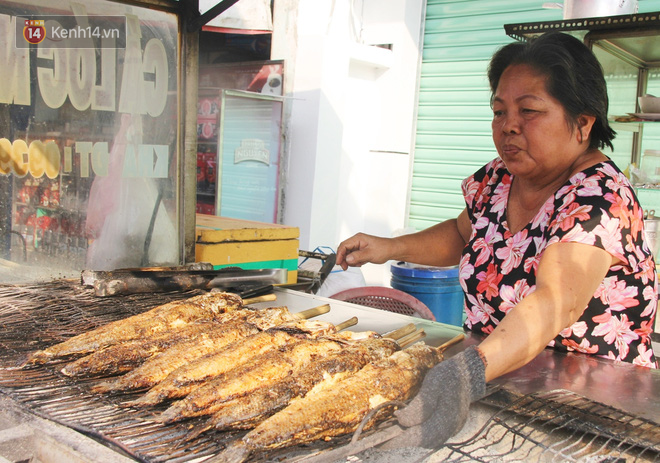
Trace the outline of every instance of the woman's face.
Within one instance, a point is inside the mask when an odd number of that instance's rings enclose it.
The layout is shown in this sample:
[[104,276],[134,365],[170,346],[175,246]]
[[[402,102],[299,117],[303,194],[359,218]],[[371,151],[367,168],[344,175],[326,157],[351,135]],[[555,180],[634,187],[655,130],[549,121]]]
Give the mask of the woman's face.
[[514,175],[532,180],[551,181],[562,176],[571,171],[579,156],[584,153],[588,145],[589,128],[583,133],[586,138],[582,140],[579,128],[574,129],[569,126],[564,108],[546,89],[546,77],[527,65],[512,65],[505,69],[500,79],[494,95],[492,107],[493,111],[492,132],[497,151],[509,171]]

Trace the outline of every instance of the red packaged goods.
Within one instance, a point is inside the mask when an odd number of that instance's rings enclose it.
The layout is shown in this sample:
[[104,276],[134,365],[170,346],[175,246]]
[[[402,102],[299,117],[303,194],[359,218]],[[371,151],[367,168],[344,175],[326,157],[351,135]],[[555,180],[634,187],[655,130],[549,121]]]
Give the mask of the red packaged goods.
[[211,155],[207,156],[205,164],[206,164],[206,178],[210,186],[211,185],[215,185],[216,181],[216,161],[215,157],[212,153],[208,153]]
[[197,127],[198,137],[204,139],[210,139],[217,136],[217,123],[218,103],[217,99],[211,98],[201,98],[198,103],[198,114],[197,121],[198,125]]
[[206,164],[204,161],[204,153],[198,153],[197,156],[197,180],[198,184],[203,183],[206,179]]

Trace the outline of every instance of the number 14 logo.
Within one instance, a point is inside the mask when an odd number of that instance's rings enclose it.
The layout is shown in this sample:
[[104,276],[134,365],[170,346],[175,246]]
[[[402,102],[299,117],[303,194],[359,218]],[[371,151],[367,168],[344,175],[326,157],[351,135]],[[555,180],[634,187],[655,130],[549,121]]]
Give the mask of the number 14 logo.
[[45,39],[46,32],[44,24],[44,20],[25,20],[25,25],[23,31],[23,36],[28,43],[33,44],[37,44],[41,42]]

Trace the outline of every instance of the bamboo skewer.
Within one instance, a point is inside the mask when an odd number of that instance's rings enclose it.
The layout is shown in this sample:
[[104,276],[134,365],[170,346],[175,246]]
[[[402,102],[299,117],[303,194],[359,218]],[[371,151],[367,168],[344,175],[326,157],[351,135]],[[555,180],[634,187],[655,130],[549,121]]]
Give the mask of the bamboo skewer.
[[398,342],[402,349],[407,347],[412,344],[426,337],[426,333],[422,328],[416,331],[399,339]]
[[355,325],[359,322],[358,321],[357,317],[353,317],[343,322],[336,325],[336,328],[338,332],[345,329]]
[[416,331],[416,326],[412,323],[411,323],[392,331],[383,334],[383,337],[398,340],[407,335],[412,333]]
[[309,309],[293,314],[295,316],[299,319],[307,319],[321,315],[330,312],[330,304],[325,304],[320,306]]
[[248,298],[243,299],[243,306],[244,306],[260,302],[276,301],[276,295],[273,293],[265,295]]
[[456,336],[448,341],[444,343],[437,348],[440,352],[443,352],[450,347],[464,340],[465,339],[465,335],[461,333]]

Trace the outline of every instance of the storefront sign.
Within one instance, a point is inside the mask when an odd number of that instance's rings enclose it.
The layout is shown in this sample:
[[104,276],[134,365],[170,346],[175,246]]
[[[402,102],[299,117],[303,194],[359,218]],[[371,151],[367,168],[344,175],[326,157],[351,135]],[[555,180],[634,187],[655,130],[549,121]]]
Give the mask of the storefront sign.
[[[78,111],[92,110],[144,115],[158,118],[163,112],[167,101],[169,81],[169,65],[164,44],[157,38],[148,39],[142,49],[139,19],[135,16],[49,16],[42,19],[28,19],[0,14],[0,64],[0,82],[0,103],[29,106],[34,105],[30,74],[31,65],[36,67],[36,89],[46,106],[53,109],[62,108],[67,101]],[[109,161],[108,143],[77,141],[61,150],[55,142],[35,140],[28,145],[25,141],[2,138],[0,142],[0,174],[14,174],[21,177],[29,173],[36,178],[45,174],[54,179],[59,173],[64,159],[64,172],[69,173],[73,164],[79,166],[78,176],[86,177],[92,175],[107,176]],[[136,144],[127,148],[122,173],[124,177],[164,178],[168,177],[169,145]],[[117,71],[117,50],[119,44],[125,50],[121,77]],[[29,52],[30,43],[37,44],[36,56]],[[71,160],[74,156],[78,158],[76,163]],[[65,29],[60,23],[69,24]],[[119,40],[122,33],[125,39]]]
[[235,164],[246,161],[254,161],[261,162],[267,165],[270,165],[270,153],[266,147],[266,143],[262,140],[258,139],[242,139],[239,147],[236,148],[234,152],[234,162]]

